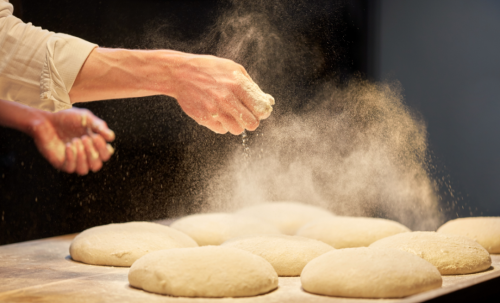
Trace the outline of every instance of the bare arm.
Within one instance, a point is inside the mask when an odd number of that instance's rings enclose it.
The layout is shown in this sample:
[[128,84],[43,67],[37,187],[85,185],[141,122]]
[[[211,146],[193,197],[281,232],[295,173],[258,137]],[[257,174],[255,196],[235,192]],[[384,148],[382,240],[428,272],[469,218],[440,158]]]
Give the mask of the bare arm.
[[55,167],[69,173],[77,172],[82,175],[87,174],[89,170],[98,171],[102,166],[102,161],[108,161],[113,152],[113,148],[105,142],[114,140],[115,135],[107,126],[105,122],[96,117],[88,110],[75,108],[54,113],[47,112],[10,101],[0,100],[0,125],[18,130],[25,133],[33,138],[37,147],[42,155]]
[[[92,51],[77,77],[69,94],[72,103],[99,100],[148,96],[162,94],[176,98],[183,110],[194,120],[218,133],[224,133],[228,131],[234,134],[240,134],[244,129],[255,130],[258,126],[260,120],[267,118],[270,114],[274,100],[270,95],[265,94],[255,85],[242,66],[229,60],[211,56],[197,55],[168,50],[147,51],[97,48]],[[271,104],[263,108],[262,103]]]

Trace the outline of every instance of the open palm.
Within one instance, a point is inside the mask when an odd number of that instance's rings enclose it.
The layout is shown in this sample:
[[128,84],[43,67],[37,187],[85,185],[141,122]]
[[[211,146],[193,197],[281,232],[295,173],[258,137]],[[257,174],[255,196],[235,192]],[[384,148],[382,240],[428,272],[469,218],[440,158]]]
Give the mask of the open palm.
[[113,148],[105,142],[110,142],[114,140],[115,136],[104,121],[98,118],[89,111],[85,109],[74,108],[54,113],[44,113],[41,119],[33,126],[32,133],[37,147],[44,157],[55,167],[66,172],[71,173],[75,172],[81,175],[87,174],[89,170],[96,171],[102,169],[103,161],[107,161],[113,153]]

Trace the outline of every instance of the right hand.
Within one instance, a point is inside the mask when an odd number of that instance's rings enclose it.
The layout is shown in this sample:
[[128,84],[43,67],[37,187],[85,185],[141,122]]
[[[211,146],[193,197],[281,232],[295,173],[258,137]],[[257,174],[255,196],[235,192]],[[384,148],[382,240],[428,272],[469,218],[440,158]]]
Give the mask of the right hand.
[[273,97],[262,92],[259,87],[255,84],[242,66],[230,60],[212,56],[187,54],[178,52],[178,63],[172,70],[173,89],[168,95],[175,97],[185,113],[198,123],[209,128],[213,131],[222,134],[229,132],[235,135],[241,134],[246,129],[252,131],[258,127],[260,120],[265,119],[270,115],[274,101]]

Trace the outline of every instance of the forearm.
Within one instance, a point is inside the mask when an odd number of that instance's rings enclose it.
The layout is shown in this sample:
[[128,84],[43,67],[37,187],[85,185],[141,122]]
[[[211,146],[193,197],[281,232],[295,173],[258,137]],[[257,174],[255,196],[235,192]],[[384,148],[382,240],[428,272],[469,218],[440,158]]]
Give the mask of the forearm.
[[165,50],[159,50],[151,51],[116,49],[97,48],[92,51],[77,77],[73,86],[69,94],[72,103],[112,99],[140,97],[162,94],[173,95],[173,81],[171,81],[173,68],[180,60],[189,55],[180,52]]
[[112,49],[97,48],[92,51],[80,71],[69,93],[71,103],[111,99],[140,97],[163,94],[174,97],[186,114],[199,123],[219,133],[225,133],[229,131],[234,134],[240,134],[244,129],[255,130],[259,124],[259,120],[265,119],[270,115],[274,101],[273,97],[261,91],[259,87],[255,84],[242,66],[230,60],[206,55],[199,55],[167,50],[144,51],[138,50]]
[[42,121],[45,117],[46,113],[40,110],[23,105],[15,102],[2,100],[0,98],[0,125],[18,130],[27,134],[33,137],[33,126]]

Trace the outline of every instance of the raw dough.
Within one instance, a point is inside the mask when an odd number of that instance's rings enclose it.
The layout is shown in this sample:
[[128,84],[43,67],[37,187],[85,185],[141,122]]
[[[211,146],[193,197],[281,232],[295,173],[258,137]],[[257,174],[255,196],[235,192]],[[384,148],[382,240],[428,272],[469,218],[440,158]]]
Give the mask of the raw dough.
[[275,269],[279,276],[299,276],[306,264],[313,259],[335,248],[322,242],[302,237],[283,235],[257,235],[255,236],[246,236],[234,238],[227,241],[222,244],[224,246],[232,247],[248,251],[252,253],[260,256],[267,260]]
[[372,243],[380,239],[397,234],[410,231],[407,227],[397,222],[385,219],[375,218],[353,217],[342,217],[338,216],[319,220],[310,223],[301,228],[296,235],[315,239],[324,242],[338,249],[344,248],[361,247],[368,246]]
[[137,260],[130,269],[128,278],[131,285],[151,292],[175,296],[196,297],[234,297],[253,296],[266,293],[278,287],[278,277],[271,264],[261,257],[236,248],[217,246],[207,246],[198,248],[188,248],[165,250],[151,253]]
[[236,212],[237,214],[255,217],[274,225],[284,234],[291,235],[295,235],[298,229],[299,229],[306,224],[314,220],[319,218],[333,216],[333,213],[318,207],[297,202],[271,202],[248,207],[242,209]]
[[500,217],[472,217],[468,218],[461,218],[449,221],[440,227],[436,232],[447,234],[452,234],[466,236],[473,239],[485,248],[489,253],[494,254],[500,253]]
[[213,213],[209,214],[197,214],[188,216],[180,219],[174,222],[171,227],[180,231],[188,235],[196,241],[200,246],[209,245],[219,245],[231,238],[239,236],[255,234],[280,234],[279,230],[273,226],[257,219],[223,213]]
[[364,248],[350,248],[331,251],[313,260],[306,265],[301,275],[302,286],[305,291],[318,294],[331,296],[365,298],[390,298],[403,297],[437,288],[442,285],[442,278],[438,270],[430,263],[409,253],[394,249]]
[[130,222],[128,223],[112,224],[94,227],[84,231],[74,238],[70,247],[70,254],[73,260],[89,264],[115,266],[131,266],[134,261],[146,254],[153,251],[175,248],[188,247],[198,247],[195,241],[185,234],[176,230],[163,225],[149,222]]
[[377,248],[391,248],[398,249],[412,253],[430,262],[439,270],[442,275],[466,274],[478,272],[488,269],[491,265],[491,259],[489,254],[483,247],[473,240],[463,236],[453,235],[449,235],[433,232],[413,232],[409,233],[403,233],[382,239],[370,245],[370,247]]

